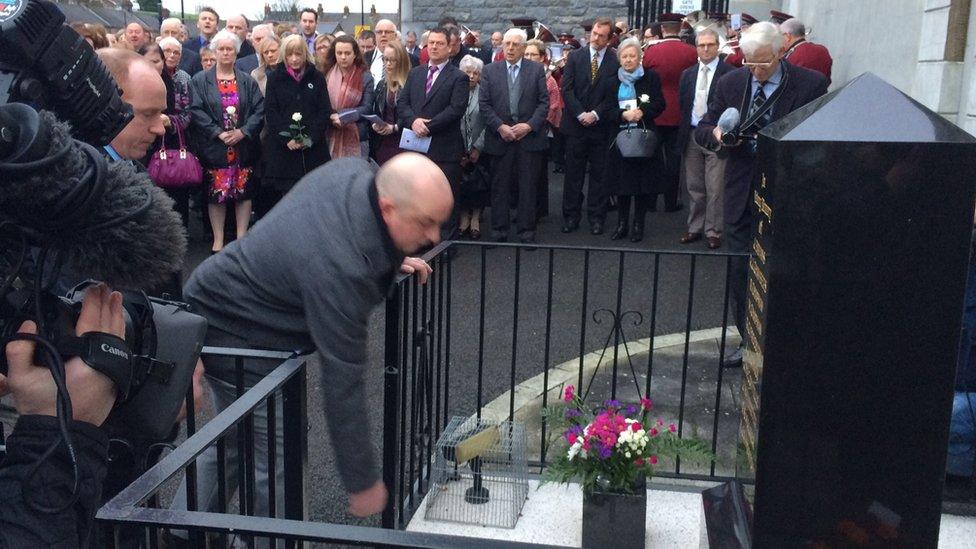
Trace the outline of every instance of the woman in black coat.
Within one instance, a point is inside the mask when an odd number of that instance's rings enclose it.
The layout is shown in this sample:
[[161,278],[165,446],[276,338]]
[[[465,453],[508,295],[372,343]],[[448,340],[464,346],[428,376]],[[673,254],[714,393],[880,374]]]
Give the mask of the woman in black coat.
[[[626,237],[630,231],[632,242],[639,242],[643,237],[645,215],[661,174],[661,166],[656,165],[655,155],[645,158],[623,158],[615,142],[610,148],[607,166],[607,181],[610,192],[617,196],[618,225],[610,238],[617,240]],[[621,130],[629,128],[639,131],[644,128],[657,132],[653,121],[665,108],[660,79],[655,71],[641,68],[641,48],[639,42],[634,38],[623,41],[617,52],[621,66],[618,72],[618,99],[620,107],[616,114]],[[631,203],[634,204],[633,228],[629,227]]]
[[[300,35],[290,35],[283,40],[280,47],[282,62],[268,75],[265,102],[265,111],[268,134],[263,144],[264,175],[262,183],[270,187],[278,199],[290,190],[299,179],[330,159],[326,134],[332,110],[324,76],[317,69],[304,41]],[[293,138],[293,131],[290,127],[299,123],[312,143],[307,147]]]

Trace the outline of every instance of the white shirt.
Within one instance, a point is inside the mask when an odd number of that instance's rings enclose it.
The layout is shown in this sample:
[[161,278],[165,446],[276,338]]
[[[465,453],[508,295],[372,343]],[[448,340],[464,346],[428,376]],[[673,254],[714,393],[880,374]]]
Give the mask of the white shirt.
[[[710,62],[706,64],[699,61],[698,66],[698,75],[696,78],[695,85],[693,91],[698,89],[698,80],[701,76],[701,71],[702,67],[707,66],[709,70],[706,76],[707,80],[705,87],[706,91],[710,91],[710,88],[713,82],[716,69],[720,60],[717,57]],[[691,125],[692,127],[696,127],[700,121],[700,117],[697,117],[692,108]]]
[[383,78],[384,74],[384,58],[379,48],[377,48],[369,69],[373,77],[374,87],[375,88]]
[[598,68],[602,66],[602,62],[605,54],[608,48],[604,48],[598,51],[591,46],[589,48],[589,60],[592,62],[593,55],[597,55],[597,62]]

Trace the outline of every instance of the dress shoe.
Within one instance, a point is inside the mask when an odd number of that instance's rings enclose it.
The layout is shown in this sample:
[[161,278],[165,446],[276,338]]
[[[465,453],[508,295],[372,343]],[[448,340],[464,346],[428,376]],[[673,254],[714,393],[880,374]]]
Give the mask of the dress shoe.
[[591,227],[590,231],[592,235],[596,236],[604,234],[604,228],[603,221],[595,221],[591,223]]
[[743,357],[742,348],[741,346],[735,349],[732,353],[725,357],[722,366],[724,368],[742,368]]
[[709,236],[707,239],[707,247],[710,249],[716,249],[722,246],[722,242],[720,237],[716,237]]
[[631,234],[631,242],[639,242],[643,240],[644,232],[644,228],[643,224],[639,224],[635,223],[632,229]]
[[668,213],[671,213],[676,212],[682,210],[683,206],[683,204],[679,202],[678,202],[673,205],[666,205],[664,211]]
[[561,230],[562,233],[570,233],[576,231],[579,227],[579,220],[570,220],[563,223]]
[[687,233],[680,238],[680,243],[685,244],[696,242],[702,238],[702,233]]
[[618,223],[617,227],[611,236],[611,240],[619,240],[626,237],[628,234],[628,227],[626,223]]

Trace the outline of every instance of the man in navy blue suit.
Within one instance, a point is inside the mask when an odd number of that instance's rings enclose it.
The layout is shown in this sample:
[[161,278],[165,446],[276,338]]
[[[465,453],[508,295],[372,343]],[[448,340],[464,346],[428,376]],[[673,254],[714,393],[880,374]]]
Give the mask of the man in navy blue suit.
[[603,180],[609,144],[616,127],[614,120],[618,105],[616,96],[619,64],[616,55],[608,46],[613,22],[608,18],[598,18],[594,22],[590,35],[588,47],[571,52],[564,70],[561,85],[565,106],[560,127],[566,143],[566,172],[563,196],[563,232],[568,233],[577,230],[581,219],[584,181],[589,165],[589,185],[587,195],[587,215],[592,235],[603,234],[606,211],[607,194]]
[[[748,253],[751,245],[754,219],[751,208],[753,186],[757,175],[755,141],[746,139],[727,147],[721,143],[722,131],[716,126],[720,116],[729,108],[738,108],[741,114],[740,135],[755,135],[767,125],[785,116],[826,93],[828,80],[820,73],[792,65],[781,60],[783,37],[776,26],[767,22],[759,22],[743,32],[739,46],[745,57],[743,67],[728,73],[718,81],[707,111],[694,133],[696,143],[703,147],[726,155],[724,201],[725,236],[730,252]],[[740,333],[744,334],[747,297],[747,259],[737,256],[733,259],[731,287],[735,320]],[[728,367],[742,366],[741,346],[725,361]]]
[[719,42],[717,32],[709,28],[699,32],[696,37],[698,63],[684,70],[679,80],[679,91],[680,121],[677,141],[681,147],[685,180],[690,199],[687,232],[679,241],[684,245],[706,237],[708,248],[713,249],[720,247],[723,227],[723,216],[724,160],[717,152],[702,148],[695,142],[691,135],[705,114],[719,79],[735,68],[719,60]]
[[[409,129],[419,136],[432,138],[426,156],[438,165],[450,183],[453,194],[457,197],[462,174],[460,162],[464,152],[461,130],[461,119],[467,108],[469,95],[468,76],[450,62],[450,30],[439,26],[429,32],[428,43],[429,63],[410,69],[404,88],[397,100],[398,125],[405,130]],[[442,240],[455,239],[458,235],[458,217],[456,207],[442,230]]]

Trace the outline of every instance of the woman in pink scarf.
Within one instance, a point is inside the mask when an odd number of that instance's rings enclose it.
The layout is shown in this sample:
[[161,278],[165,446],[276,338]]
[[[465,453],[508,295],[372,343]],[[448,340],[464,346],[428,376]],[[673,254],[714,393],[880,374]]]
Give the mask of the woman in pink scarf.
[[368,153],[368,137],[366,121],[359,116],[371,113],[373,103],[374,85],[372,76],[366,67],[358,45],[352,36],[345,35],[336,38],[329,52],[326,64],[326,79],[329,97],[333,108],[329,140],[331,158],[350,157],[366,157]]

